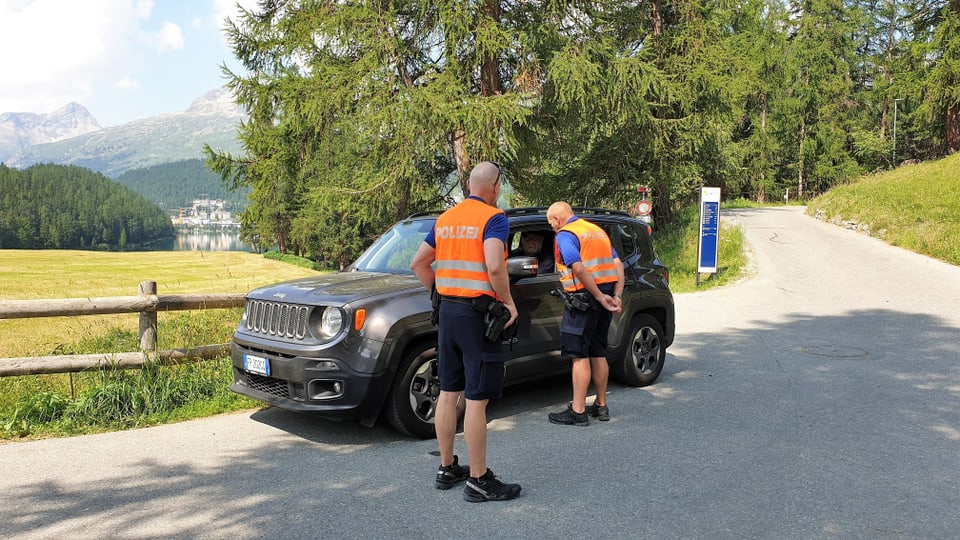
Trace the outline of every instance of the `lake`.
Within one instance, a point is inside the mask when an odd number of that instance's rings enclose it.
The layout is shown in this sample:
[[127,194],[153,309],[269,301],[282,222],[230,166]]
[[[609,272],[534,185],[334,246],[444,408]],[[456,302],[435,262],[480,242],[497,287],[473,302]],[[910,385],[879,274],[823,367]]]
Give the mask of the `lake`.
[[151,246],[150,250],[169,251],[238,251],[255,252],[254,246],[240,240],[238,229],[228,229],[223,231],[198,231],[178,230],[176,237],[159,242]]

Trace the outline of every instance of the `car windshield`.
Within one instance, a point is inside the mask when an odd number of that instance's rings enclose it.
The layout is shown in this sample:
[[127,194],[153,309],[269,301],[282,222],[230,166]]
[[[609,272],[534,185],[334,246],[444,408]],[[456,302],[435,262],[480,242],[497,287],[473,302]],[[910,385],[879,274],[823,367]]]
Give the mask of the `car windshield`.
[[347,270],[396,274],[412,274],[410,264],[414,255],[435,223],[435,219],[416,219],[399,223],[385,233],[372,244]]

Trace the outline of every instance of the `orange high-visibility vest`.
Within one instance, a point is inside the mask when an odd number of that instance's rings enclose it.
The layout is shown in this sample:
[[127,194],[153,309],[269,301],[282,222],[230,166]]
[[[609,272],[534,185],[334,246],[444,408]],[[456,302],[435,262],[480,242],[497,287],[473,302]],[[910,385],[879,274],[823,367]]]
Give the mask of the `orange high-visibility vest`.
[[[438,218],[435,227],[436,257],[436,273],[435,280],[438,293],[442,295],[473,298],[485,295],[497,298],[490,281],[484,256],[483,239],[484,228],[490,219],[503,211],[478,200],[468,198],[444,213]],[[505,249],[504,254],[505,260],[507,255]]]
[[[581,262],[594,279],[598,285],[618,281],[616,266],[612,255],[613,251],[611,241],[603,229],[585,219],[580,218],[567,223],[559,231],[568,231],[579,237]],[[556,265],[560,273],[561,283],[566,291],[573,292],[585,289],[584,285],[576,279],[571,268],[563,264],[558,244],[554,243]]]

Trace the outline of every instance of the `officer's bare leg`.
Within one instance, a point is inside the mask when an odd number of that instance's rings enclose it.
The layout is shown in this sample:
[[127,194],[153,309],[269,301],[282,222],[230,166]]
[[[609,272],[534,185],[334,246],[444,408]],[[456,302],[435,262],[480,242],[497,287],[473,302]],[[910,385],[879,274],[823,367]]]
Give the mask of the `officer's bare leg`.
[[608,383],[609,366],[605,357],[591,357],[590,360],[592,379],[596,391],[595,406],[606,406],[606,394]]
[[591,361],[587,358],[574,358],[572,361],[572,379],[573,391],[572,408],[574,412],[581,414],[585,412],[586,404],[586,394],[591,381]]
[[487,432],[486,408],[489,400],[473,400],[467,399],[464,423],[464,435],[469,457],[470,476],[476,478],[483,476],[487,470],[486,460]]
[[436,405],[435,428],[441,460],[441,465],[446,466],[452,464],[454,457],[454,440],[456,431],[457,419],[457,402],[461,392],[455,392],[441,391]]

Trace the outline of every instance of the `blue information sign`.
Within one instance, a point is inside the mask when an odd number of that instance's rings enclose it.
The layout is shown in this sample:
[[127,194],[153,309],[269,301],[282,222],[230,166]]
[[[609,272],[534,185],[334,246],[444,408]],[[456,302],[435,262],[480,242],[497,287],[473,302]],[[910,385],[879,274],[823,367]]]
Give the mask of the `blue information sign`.
[[718,264],[718,242],[719,226],[720,188],[701,188],[700,229],[698,251],[698,273],[716,273]]

